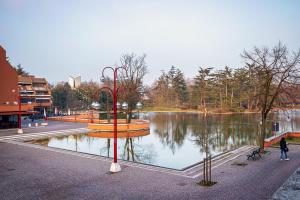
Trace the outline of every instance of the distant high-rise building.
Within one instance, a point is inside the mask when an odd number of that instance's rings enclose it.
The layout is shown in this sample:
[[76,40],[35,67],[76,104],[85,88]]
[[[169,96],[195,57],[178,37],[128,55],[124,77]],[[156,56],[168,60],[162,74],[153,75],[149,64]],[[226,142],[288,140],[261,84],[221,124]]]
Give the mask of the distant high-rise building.
[[81,76],[75,77],[69,76],[69,80],[68,83],[72,89],[77,88],[81,85]]

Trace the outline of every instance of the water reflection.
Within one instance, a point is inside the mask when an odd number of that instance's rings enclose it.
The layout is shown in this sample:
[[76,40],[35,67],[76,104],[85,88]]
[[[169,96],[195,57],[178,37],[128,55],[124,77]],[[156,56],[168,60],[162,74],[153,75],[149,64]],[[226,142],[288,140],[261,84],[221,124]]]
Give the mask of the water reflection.
[[[258,144],[260,129],[260,114],[254,114],[215,115],[206,115],[194,113],[148,113],[147,117],[150,121],[150,134],[142,137],[126,138],[122,138],[118,139],[118,158],[125,160],[150,164],[179,169],[186,167],[200,161],[205,157],[209,155],[216,155],[228,150],[245,145],[254,145]],[[109,157],[113,157],[113,139],[90,137],[84,133],[79,135],[73,135],[66,137],[56,138],[52,138],[48,141],[41,141],[44,145],[76,151]],[[275,113],[269,117],[267,134],[269,136],[273,134],[271,130],[272,122],[280,122],[280,132],[300,130],[300,114],[297,110],[288,114],[280,112]]]
[[167,146],[172,150],[173,154],[175,153],[176,149],[180,148],[182,145],[184,141],[186,134],[187,134],[188,122],[189,119],[184,115],[176,114],[172,113],[160,114],[155,113],[157,114],[152,113],[150,116],[151,128],[150,126],[151,131],[153,127],[153,129],[154,133],[158,135],[161,143],[166,146]]
[[148,145],[144,146],[140,145],[139,144],[134,142],[135,139],[139,139],[137,138],[127,138],[125,141],[125,143],[123,153],[121,157],[124,160],[130,161],[143,163],[152,164],[154,163],[156,154],[153,150],[152,145]]
[[259,124],[257,120],[258,115],[210,115],[187,113],[189,114],[177,113],[154,113],[150,115],[151,128],[153,128],[153,132],[159,136],[161,142],[169,147],[173,153],[181,148],[182,145],[187,138],[192,139],[199,148],[201,152],[212,151],[223,152],[227,150],[247,144],[252,145],[256,144],[258,138],[256,133],[259,131]]
[[216,144],[215,140],[219,138],[218,135],[220,134],[214,134],[212,123],[212,120],[210,120],[211,117],[205,114],[206,115],[198,115],[198,120],[196,120],[202,123],[192,123],[191,127],[192,131],[192,136],[194,137],[193,141],[194,141],[196,145],[200,146],[200,152],[204,154],[206,159],[211,154],[212,151],[215,151]]

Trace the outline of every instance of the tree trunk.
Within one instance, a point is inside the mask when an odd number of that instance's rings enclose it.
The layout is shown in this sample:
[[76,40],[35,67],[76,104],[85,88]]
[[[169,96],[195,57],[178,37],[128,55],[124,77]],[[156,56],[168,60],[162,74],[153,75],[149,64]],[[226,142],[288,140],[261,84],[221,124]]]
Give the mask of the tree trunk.
[[230,105],[232,109],[233,99],[233,87],[231,90],[231,95],[230,104],[232,105]]
[[223,106],[222,97],[222,93],[220,89],[220,106],[221,110]]
[[226,87],[225,90],[225,94],[226,102],[225,102],[227,105],[228,101],[227,103],[228,97],[228,87],[226,83],[225,86]]
[[108,105],[108,96],[106,99],[106,103],[107,115],[107,120],[109,124],[110,122],[110,113]]
[[110,139],[108,137],[107,142],[107,157],[109,157],[110,147]]
[[[252,110],[250,106],[250,97],[248,97],[247,104],[247,108],[248,110]],[[241,106],[240,105],[240,107],[241,107]]]
[[260,143],[259,141],[260,145],[260,148],[264,149],[264,142],[266,134],[266,125],[267,119],[266,121],[267,117],[267,113],[263,112],[261,113],[262,117],[261,126],[261,130]]
[[126,111],[126,123],[131,123],[133,117],[132,110],[130,109]]
[[128,119],[128,123],[131,123],[132,117],[132,109],[129,113]]
[[134,156],[134,152],[133,145],[132,138],[130,138],[130,141],[131,153],[133,163],[135,160]]
[[204,110],[205,114],[207,111],[206,106],[206,102],[204,97],[203,102]]
[[254,99],[254,96],[255,98],[257,94],[256,87],[254,89],[254,93],[252,97],[251,107],[251,111],[252,109],[256,109],[257,105],[257,101],[258,103],[257,99]]

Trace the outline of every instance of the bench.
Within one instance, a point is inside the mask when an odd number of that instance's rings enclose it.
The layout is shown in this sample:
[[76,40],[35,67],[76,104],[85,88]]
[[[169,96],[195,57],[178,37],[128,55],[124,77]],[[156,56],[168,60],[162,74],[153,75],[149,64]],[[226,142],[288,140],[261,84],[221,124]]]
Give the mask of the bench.
[[252,153],[247,155],[247,161],[250,157],[251,158],[254,160],[254,157],[255,159],[257,154],[261,159],[260,151],[261,153],[261,148],[259,148],[254,150],[253,149]]

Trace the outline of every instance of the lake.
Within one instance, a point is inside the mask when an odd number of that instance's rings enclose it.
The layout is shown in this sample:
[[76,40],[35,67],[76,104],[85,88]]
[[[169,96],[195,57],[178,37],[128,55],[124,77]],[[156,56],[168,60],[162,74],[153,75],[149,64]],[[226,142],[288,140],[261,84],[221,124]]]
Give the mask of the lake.
[[[260,133],[260,114],[211,114],[207,115],[196,113],[183,113],[169,112],[159,113],[151,112],[149,113],[140,113],[140,118],[146,119],[150,119],[150,134],[142,137],[118,139],[118,158],[125,160],[166,167],[176,169],[181,169],[187,167],[203,160],[206,155],[214,156],[233,149],[246,145],[257,145],[259,140],[258,134]],[[51,138],[48,140],[41,141],[39,143],[47,146],[109,157],[113,157],[113,139],[90,137],[84,133],[79,135],[71,135],[67,137]],[[278,112],[271,114],[268,120],[268,126],[267,135],[270,136],[277,133],[272,132],[272,123],[279,122],[279,132],[283,132],[300,130],[300,111],[295,110],[287,112]]]

